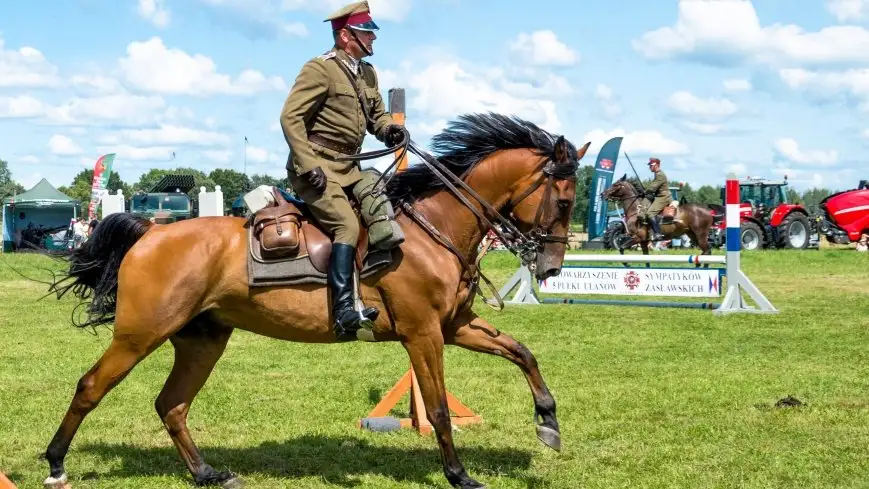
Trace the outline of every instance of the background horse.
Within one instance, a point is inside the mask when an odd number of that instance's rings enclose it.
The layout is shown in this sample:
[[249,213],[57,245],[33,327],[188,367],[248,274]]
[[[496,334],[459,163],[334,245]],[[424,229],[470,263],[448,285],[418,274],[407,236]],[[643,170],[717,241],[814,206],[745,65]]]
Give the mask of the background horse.
[[[640,243],[644,255],[648,255],[651,231],[649,223],[638,223],[640,204],[647,210],[651,203],[644,197],[644,193],[638,184],[628,181],[625,175],[600,194],[602,198],[619,203],[624,213],[629,240],[615,243],[619,249],[620,254],[624,254],[624,249]],[[714,216],[706,206],[701,204],[687,203],[679,206],[672,222],[668,223],[662,222],[660,226],[662,234],[668,239],[678,238],[686,234],[702,251],[702,255],[711,255],[711,248],[709,244],[709,235],[714,222]]]
[[[556,138],[531,123],[494,114],[463,116],[434,138],[434,148],[442,154],[435,163],[461,179],[468,189],[459,190],[443,181],[431,164],[416,165],[394,176],[387,186],[406,237],[389,269],[361,280],[361,299],[381,311],[374,328],[377,341],[398,341],[406,350],[419,381],[426,412],[435,432],[446,478],[455,488],[485,487],[468,475],[457,455],[453,440],[444,379],[443,348],[448,344],[504,357],[521,367],[533,394],[538,437],[551,448],[561,449],[555,402],[529,349],[477,316],[471,309],[480,273],[474,265],[478,247],[491,225],[490,220],[505,216],[515,232],[509,239],[511,250],[521,254],[540,280],[559,274],[563,262],[571,213],[575,199],[575,172],[589,144],[577,151],[563,136]],[[59,297],[70,290],[89,303],[89,325],[114,322],[113,340],[102,356],[80,380],[68,410],[45,454],[51,470],[45,485],[51,488],[68,488],[64,460],[73,437],[87,414],[144,359],[168,339],[175,348],[174,366],[155,402],[156,410],[196,484],[238,488],[242,483],[234,473],[216,471],[203,460],[186,425],[189,406],[210,375],[235,328],[282,340],[311,343],[336,343],[326,286],[315,285],[261,288],[248,287],[248,220],[236,217],[205,217],[159,226],[121,212],[107,217],[84,246],[72,253],[69,275],[53,286]],[[471,203],[466,199],[475,194],[485,202]]]

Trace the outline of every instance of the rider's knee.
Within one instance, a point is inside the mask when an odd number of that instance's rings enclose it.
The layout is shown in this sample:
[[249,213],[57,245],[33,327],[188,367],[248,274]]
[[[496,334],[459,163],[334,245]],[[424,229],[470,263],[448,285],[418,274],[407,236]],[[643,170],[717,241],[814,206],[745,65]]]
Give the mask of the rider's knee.
[[352,219],[346,220],[338,225],[334,231],[335,236],[333,241],[340,243],[346,244],[354,246],[357,244],[360,232],[360,226],[358,220],[354,218]]

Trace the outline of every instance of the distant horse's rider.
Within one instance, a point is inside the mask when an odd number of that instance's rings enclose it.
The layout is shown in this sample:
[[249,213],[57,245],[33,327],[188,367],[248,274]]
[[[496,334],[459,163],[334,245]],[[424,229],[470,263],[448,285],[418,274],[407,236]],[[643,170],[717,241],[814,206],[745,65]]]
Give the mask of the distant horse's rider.
[[362,204],[362,216],[368,226],[370,247],[388,249],[401,243],[405,239],[384,196],[374,197],[370,192],[377,178],[377,174],[361,170],[358,162],[336,160],[338,156],[359,154],[367,130],[391,148],[403,139],[402,127],[396,124],[386,109],[379,91],[377,75],[372,65],[361,59],[373,55],[373,45],[378,27],[371,18],[368,3],[363,1],[348,5],[329,16],[335,46],[325,53],[306,62],[297,77],[284,105],[280,118],[282,130],[290,149],[287,165],[288,177],[294,190],[307,205],[319,223],[331,235],[332,247],[327,279],[331,296],[336,335],[342,340],[355,339],[363,317],[374,321],[379,311],[369,306],[360,312],[354,309],[353,276],[356,247],[360,232],[360,224],[351,204],[351,197]]
[[660,169],[661,161],[657,158],[650,158],[648,164],[649,168],[655,175],[653,180],[646,190],[645,198],[652,202],[644,216],[653,228],[654,236],[650,237],[654,241],[661,240],[665,238],[660,229],[661,219],[660,212],[668,206],[672,201],[668,180],[666,174]]

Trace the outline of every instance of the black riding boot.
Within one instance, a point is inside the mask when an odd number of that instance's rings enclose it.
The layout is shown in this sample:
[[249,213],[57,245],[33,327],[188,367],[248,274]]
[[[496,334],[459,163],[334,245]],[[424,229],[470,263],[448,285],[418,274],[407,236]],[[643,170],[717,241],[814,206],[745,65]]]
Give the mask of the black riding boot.
[[[342,341],[352,341],[357,339],[356,332],[360,327],[360,323],[363,319],[354,307],[353,288],[353,275],[355,264],[355,247],[341,243],[333,243],[330,258],[329,268],[327,276],[328,285],[332,296],[332,312],[335,319],[335,332],[338,339]],[[373,307],[364,308],[362,313],[368,320],[373,321],[377,318],[379,311]]]
[[648,220],[651,226],[654,234],[652,238],[653,241],[663,240],[665,238],[661,232],[659,219],[661,217],[657,215]]

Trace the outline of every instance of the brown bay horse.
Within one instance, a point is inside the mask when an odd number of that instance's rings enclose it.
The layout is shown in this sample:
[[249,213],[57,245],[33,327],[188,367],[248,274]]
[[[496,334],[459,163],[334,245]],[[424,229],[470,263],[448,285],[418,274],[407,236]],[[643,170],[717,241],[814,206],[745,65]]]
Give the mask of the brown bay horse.
[[[651,232],[650,224],[639,221],[640,205],[647,209],[650,203],[644,196],[644,192],[625,175],[600,194],[602,198],[618,203],[623,211],[627,234],[629,239],[617,244],[620,254],[624,254],[624,249],[639,244],[644,255],[648,255]],[[678,238],[686,234],[700,249],[703,255],[711,255],[711,248],[709,241],[709,235],[716,218],[705,205],[689,203],[678,206],[671,222],[662,221],[660,225],[661,233],[668,239]]]
[[[454,445],[444,379],[443,346],[456,345],[470,350],[505,357],[522,369],[533,396],[537,436],[548,446],[559,451],[561,439],[554,401],[530,350],[471,311],[480,276],[475,260],[481,240],[491,228],[503,236],[502,241],[528,265],[540,280],[560,273],[575,196],[575,173],[589,143],[578,150],[562,136],[557,138],[528,122],[492,113],[461,116],[432,140],[439,167],[454,175],[455,185],[449,185],[431,163],[416,164],[394,175],[386,187],[406,237],[389,268],[359,281],[363,303],[381,310],[374,327],[375,340],[399,342],[406,350],[420,383],[423,401],[440,450],[444,475],[452,486],[462,488],[485,487],[467,474]],[[70,290],[88,305],[88,325],[114,323],[112,342],[102,356],[80,379],[69,408],[45,453],[51,471],[45,487],[69,488],[63,460],[82,421],[143,359],[168,340],[175,348],[174,366],[155,402],[156,411],[196,484],[236,488],[244,484],[236,474],[217,471],[204,461],[185,423],[191,403],[208,378],[235,328],[281,340],[323,344],[336,343],[326,287],[317,285],[253,288],[248,286],[248,219],[236,217],[204,217],[158,226],[123,212],[106,217],[83,247],[71,253],[69,274],[53,286],[59,297]],[[497,228],[490,222],[501,219]]]

